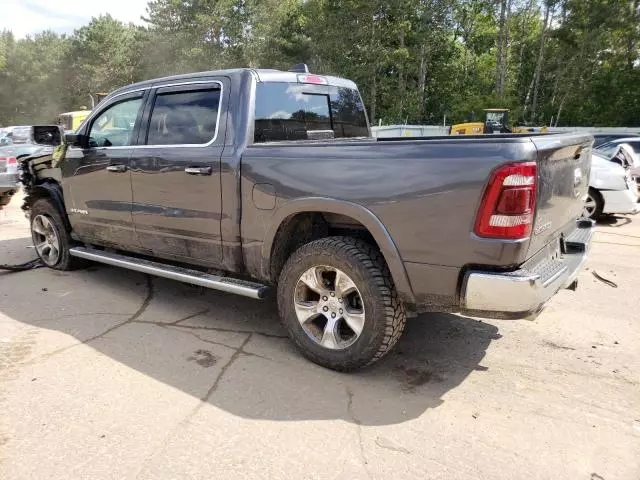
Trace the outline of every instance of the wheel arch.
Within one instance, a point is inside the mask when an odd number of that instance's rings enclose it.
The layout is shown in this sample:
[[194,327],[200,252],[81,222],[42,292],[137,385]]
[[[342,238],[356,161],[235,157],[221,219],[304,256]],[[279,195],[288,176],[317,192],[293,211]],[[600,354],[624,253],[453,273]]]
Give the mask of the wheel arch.
[[354,224],[360,224],[376,244],[380,251],[388,267],[399,295],[407,303],[414,303],[415,299],[407,273],[400,254],[391,236],[383,224],[371,211],[360,205],[351,202],[324,198],[304,198],[293,200],[280,207],[271,219],[270,226],[264,239],[261,250],[261,273],[264,278],[272,278],[272,259],[284,230],[290,222],[298,216],[308,214],[333,214],[355,220]]
[[46,180],[37,185],[30,187],[24,200],[24,203],[22,209],[28,211],[37,200],[45,198],[50,200],[54,207],[58,210],[66,228],[70,231],[71,227],[68,218],[64,204],[64,200],[62,188],[55,180]]

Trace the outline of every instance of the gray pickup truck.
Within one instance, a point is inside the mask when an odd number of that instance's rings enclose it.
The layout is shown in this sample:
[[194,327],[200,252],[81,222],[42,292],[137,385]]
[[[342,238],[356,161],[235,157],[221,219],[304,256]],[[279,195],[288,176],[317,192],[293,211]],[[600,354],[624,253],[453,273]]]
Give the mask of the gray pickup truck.
[[52,155],[33,156],[22,162],[22,177],[34,244],[43,263],[64,271],[89,260],[260,299],[274,286],[281,318],[295,344],[312,361],[335,370],[350,370],[373,363],[389,351],[401,335],[407,315],[424,312],[458,312],[483,317],[522,318],[537,313],[559,289],[576,286],[576,278],[589,250],[593,222],[578,219],[588,187],[592,136],[579,134],[547,135],[498,135],[399,139],[372,139],[366,112],[355,84],[349,80],[299,71],[236,69],[189,74],[151,80],[121,88],[104,99],[75,133],[68,135]]

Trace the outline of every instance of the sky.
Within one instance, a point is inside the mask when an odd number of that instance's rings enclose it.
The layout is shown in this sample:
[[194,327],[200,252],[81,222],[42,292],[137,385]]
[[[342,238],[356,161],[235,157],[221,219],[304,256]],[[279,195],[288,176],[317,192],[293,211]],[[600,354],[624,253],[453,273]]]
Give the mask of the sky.
[[88,23],[92,17],[108,13],[113,17],[124,22],[143,23],[140,18],[145,12],[147,0],[0,0],[0,30],[11,30],[17,38],[23,38],[27,35],[37,33],[48,29],[60,33],[66,33],[70,34],[76,29]]

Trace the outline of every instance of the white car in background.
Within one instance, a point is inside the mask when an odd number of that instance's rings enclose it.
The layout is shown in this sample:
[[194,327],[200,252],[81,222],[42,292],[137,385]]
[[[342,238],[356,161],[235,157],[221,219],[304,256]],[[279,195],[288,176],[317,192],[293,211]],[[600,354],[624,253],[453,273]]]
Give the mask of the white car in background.
[[626,137],[614,139],[595,147],[596,151],[600,152],[606,157],[611,158],[623,144],[630,148],[628,150],[634,159],[634,166],[631,167],[631,174],[635,177],[638,184],[638,188],[640,188],[640,136],[633,137]]
[[636,184],[629,170],[612,161],[609,157],[598,150],[593,150],[590,181],[588,194],[583,209],[583,216],[595,220],[604,214],[637,214],[640,210],[640,205],[638,201],[638,192]]
[[614,154],[620,144],[625,144],[629,145],[632,149],[635,155],[640,159],[640,136],[632,136],[630,137],[623,137],[614,139],[595,147],[598,151],[604,154],[605,156],[610,157]]

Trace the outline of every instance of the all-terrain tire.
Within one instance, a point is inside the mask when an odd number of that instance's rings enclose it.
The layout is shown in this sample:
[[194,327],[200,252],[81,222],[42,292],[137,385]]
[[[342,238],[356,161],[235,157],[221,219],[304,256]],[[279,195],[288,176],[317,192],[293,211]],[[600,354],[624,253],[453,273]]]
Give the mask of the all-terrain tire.
[[[406,321],[405,308],[403,303],[399,298],[390,273],[379,250],[366,242],[349,237],[327,237],[305,244],[291,255],[281,272],[278,284],[278,305],[281,319],[291,338],[303,355],[319,365],[338,371],[349,371],[372,364],[384,356],[396,343],[402,334]],[[360,335],[354,343],[343,349],[329,349],[314,341],[302,327],[295,310],[294,301],[295,292],[299,279],[309,268],[324,266],[339,269],[350,277],[359,291],[365,314],[364,326]]]
[[45,265],[56,270],[71,270],[79,268],[86,265],[86,261],[71,256],[70,251],[73,241],[58,210],[48,198],[42,198],[35,201],[30,208],[30,227],[33,242],[35,246],[37,242],[37,236],[34,230],[34,220],[40,215],[45,216],[50,222],[57,237],[59,245],[59,253],[57,261],[53,264],[49,264],[37,250],[38,255]]

